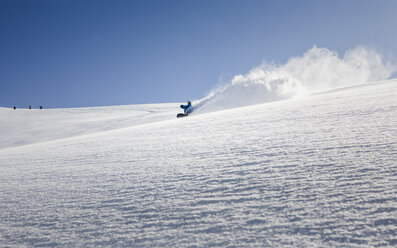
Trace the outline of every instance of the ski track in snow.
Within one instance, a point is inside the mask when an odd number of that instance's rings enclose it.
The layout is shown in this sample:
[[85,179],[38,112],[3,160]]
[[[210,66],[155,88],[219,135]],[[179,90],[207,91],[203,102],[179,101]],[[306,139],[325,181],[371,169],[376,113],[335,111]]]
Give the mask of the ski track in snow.
[[[53,136],[37,140],[53,140],[41,143],[22,141],[30,145],[15,147],[10,142],[1,144],[8,147],[0,151],[0,247],[11,247],[165,247],[392,247],[397,245],[397,79],[378,83],[336,90],[299,99],[264,104],[177,119],[155,122],[116,130],[90,134],[67,139],[55,140]],[[139,115],[126,122],[131,124]]]

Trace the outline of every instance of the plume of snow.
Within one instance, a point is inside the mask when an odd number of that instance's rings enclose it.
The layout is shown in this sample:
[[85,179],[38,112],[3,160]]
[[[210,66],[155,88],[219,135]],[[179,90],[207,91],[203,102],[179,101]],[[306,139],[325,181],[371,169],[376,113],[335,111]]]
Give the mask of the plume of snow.
[[322,90],[330,88],[348,86],[350,85],[388,79],[397,70],[396,66],[389,62],[385,62],[381,54],[373,50],[360,46],[346,51],[343,57],[339,57],[337,53],[326,48],[321,48],[314,46],[301,56],[290,58],[286,64],[280,65],[265,62],[244,75],[236,75],[226,86],[212,90],[206,97],[193,103],[197,106],[198,112],[205,111],[212,111],[261,103],[286,99],[302,95],[308,92],[316,90]]

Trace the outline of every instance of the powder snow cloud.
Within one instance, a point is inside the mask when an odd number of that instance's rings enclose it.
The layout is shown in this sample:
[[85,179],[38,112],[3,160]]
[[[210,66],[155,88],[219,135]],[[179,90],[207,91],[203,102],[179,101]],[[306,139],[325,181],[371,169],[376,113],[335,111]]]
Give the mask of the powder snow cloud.
[[198,112],[204,111],[205,112],[262,103],[266,102],[286,99],[302,95],[311,91],[340,87],[388,79],[397,69],[396,65],[386,61],[380,53],[374,50],[360,46],[346,51],[344,55],[340,57],[337,52],[324,48],[314,46],[301,56],[290,58],[287,63],[279,65],[265,62],[244,75],[237,75],[225,86],[214,89],[205,97],[195,103],[198,108]]

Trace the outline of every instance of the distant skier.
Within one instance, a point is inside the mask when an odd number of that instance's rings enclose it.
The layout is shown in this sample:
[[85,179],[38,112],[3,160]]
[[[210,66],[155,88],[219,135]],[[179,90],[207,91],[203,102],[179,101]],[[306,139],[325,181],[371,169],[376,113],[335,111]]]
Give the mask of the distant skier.
[[191,101],[190,98],[187,102],[187,105],[181,105],[180,108],[184,109],[184,113],[187,115],[191,113],[193,110],[192,103],[191,105]]

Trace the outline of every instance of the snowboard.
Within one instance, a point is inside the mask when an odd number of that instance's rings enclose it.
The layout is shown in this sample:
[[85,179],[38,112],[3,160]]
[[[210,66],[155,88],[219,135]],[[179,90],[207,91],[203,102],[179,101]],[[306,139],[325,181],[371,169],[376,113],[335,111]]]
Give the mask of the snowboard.
[[188,114],[180,113],[178,113],[177,118],[185,117],[189,115]]

